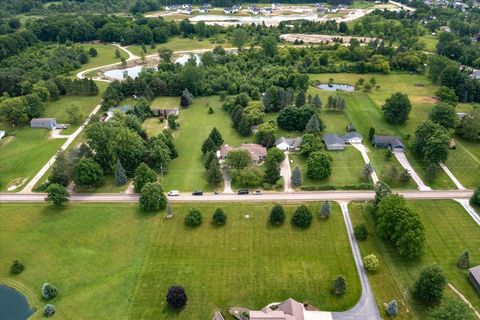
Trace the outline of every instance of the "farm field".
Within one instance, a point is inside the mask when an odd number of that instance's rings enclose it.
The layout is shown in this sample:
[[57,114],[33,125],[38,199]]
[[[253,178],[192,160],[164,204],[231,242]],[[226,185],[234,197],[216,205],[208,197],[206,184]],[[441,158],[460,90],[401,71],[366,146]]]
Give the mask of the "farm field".
[[360,178],[361,178],[362,171],[365,165],[360,152],[353,147],[348,146],[342,151],[321,151],[332,157],[332,175],[327,178],[319,180],[312,180],[307,175],[307,159],[299,154],[290,154],[288,158],[292,161],[291,166],[292,171],[297,166],[299,166],[302,172],[303,180],[302,187],[322,187],[331,186],[340,187],[348,185],[353,185],[362,182]]
[[[204,222],[200,227],[193,229],[184,226],[183,219],[191,204],[173,205],[174,219],[165,219],[162,213],[154,215],[143,213],[133,204],[71,204],[59,210],[45,204],[1,204],[0,240],[2,244],[2,258],[6,261],[20,259],[27,267],[19,276],[11,276],[8,263],[0,265],[0,279],[24,292],[35,307],[44,306],[39,292],[42,284],[47,281],[59,288],[59,295],[51,301],[56,305],[58,318],[115,318],[148,319],[154,314],[161,318],[174,315],[179,319],[205,319],[211,317],[216,309],[228,310],[230,306],[239,305],[257,309],[271,302],[292,297],[300,301],[307,301],[319,308],[329,310],[345,310],[354,305],[360,296],[360,287],[341,213],[338,206],[334,204],[331,219],[319,221],[316,215],[320,204],[310,204],[315,216],[310,228],[301,231],[288,223],[296,206],[286,205],[287,221],[284,226],[272,227],[267,222],[269,211],[273,204],[252,205],[244,204],[204,204],[195,206],[203,212]],[[189,300],[186,308],[174,314],[165,306],[165,295],[168,285],[181,284],[186,288]],[[340,299],[330,295],[331,280],[342,273],[348,281],[348,293]],[[210,224],[211,215],[219,205],[228,215],[227,224],[221,228]],[[38,311],[32,318],[43,318]]]
[[[285,206],[288,221],[281,227],[271,227],[268,223],[268,212],[273,204],[224,204],[219,206],[226,211],[228,218],[227,224],[221,228],[210,225],[211,216],[217,205],[213,204],[190,205],[174,206],[174,217],[171,221],[156,216],[150,244],[128,314],[128,319],[149,319],[153,317],[184,319],[209,319],[215,310],[221,309],[225,314],[230,306],[243,306],[249,308],[260,308],[273,301],[281,301],[289,297],[308,302],[322,310],[344,310],[354,305],[360,295],[359,284],[339,207],[335,205],[331,218],[320,222],[316,216],[308,230],[299,230],[291,226],[289,221],[295,206]],[[171,284],[184,284],[189,300],[185,309],[176,314],[166,307],[164,293]],[[345,297],[338,299],[329,294],[331,282],[339,274],[344,274],[350,286]],[[193,229],[184,226],[183,217],[191,205],[203,211],[204,221],[200,227]],[[319,204],[312,204],[312,210],[317,213]]]
[[[350,213],[353,224],[366,223],[370,234],[367,240],[358,242],[363,256],[373,253],[380,259],[380,269],[375,274],[369,274],[369,279],[376,297],[378,308],[383,313],[385,309],[383,304],[395,299],[399,302],[399,310],[398,319],[426,319],[427,309],[412,299],[412,287],[422,267],[436,263],[442,267],[447,277],[449,283],[456,287],[478,310],[480,306],[480,298],[467,279],[468,271],[459,269],[456,265],[457,259],[464,250],[470,250],[470,264],[474,266],[480,264],[480,256],[478,250],[480,243],[480,228],[466,212],[461,205],[451,200],[437,200],[435,201],[409,201],[408,204],[418,212],[426,230],[426,239],[425,254],[417,261],[407,261],[398,256],[391,245],[382,241],[377,237],[372,217],[361,203],[353,203],[349,205]],[[405,307],[401,302],[403,298],[403,293],[408,289],[408,296]],[[445,288],[445,296],[456,297],[450,289]],[[406,308],[411,311],[407,315]]]

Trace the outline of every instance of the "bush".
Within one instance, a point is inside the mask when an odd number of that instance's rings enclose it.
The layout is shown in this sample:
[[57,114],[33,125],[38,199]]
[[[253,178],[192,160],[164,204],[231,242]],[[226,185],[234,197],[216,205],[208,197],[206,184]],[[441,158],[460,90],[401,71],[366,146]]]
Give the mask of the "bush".
[[341,275],[334,280],[332,287],[332,293],[336,295],[343,295],[346,291],[346,279]]
[[56,311],[56,309],[54,305],[52,304],[46,304],[44,308],[43,314],[47,317],[50,317],[54,315]]
[[21,273],[24,269],[25,268],[24,265],[17,260],[14,260],[11,267],[11,273],[13,274],[17,274]]
[[58,294],[58,290],[52,285],[48,283],[44,283],[42,286],[42,296],[43,298],[48,300],[53,298],[57,296]]
[[300,205],[296,210],[292,218],[292,223],[297,226],[301,228],[305,228],[309,227],[312,221],[313,217],[311,212],[309,208],[304,205]]
[[373,254],[372,254],[365,256],[363,259],[364,266],[366,270],[370,272],[374,272],[378,269],[379,265],[379,261],[377,257]]
[[168,304],[171,308],[175,309],[179,309],[186,305],[188,299],[184,288],[180,286],[170,286],[168,290],[166,298]]
[[367,227],[363,222],[362,224],[356,225],[354,228],[354,235],[357,240],[361,240],[362,241],[367,239],[368,235],[368,231]]
[[285,215],[284,211],[283,206],[279,204],[275,204],[271,210],[269,219],[271,224],[274,224],[279,225],[284,223],[285,219]]
[[398,306],[396,300],[393,300],[387,304],[386,311],[387,315],[392,316],[390,317],[395,317],[397,315],[398,311]]
[[44,201],[51,202],[56,206],[59,206],[64,204],[68,202],[69,201],[69,197],[70,195],[67,189],[63,186],[55,183],[48,186],[46,192],[47,190],[47,196]]
[[217,208],[214,213],[212,219],[215,224],[220,225],[225,225],[227,220],[227,217],[223,210],[221,208]]
[[426,304],[434,304],[439,302],[442,297],[444,289],[447,283],[446,278],[440,266],[433,264],[435,265],[428,266],[421,269],[420,275],[418,279],[414,285],[414,291],[413,293],[414,297]]
[[162,186],[158,183],[147,182],[141,190],[141,194],[139,198],[139,206],[144,210],[151,211],[155,211],[164,210],[166,207],[168,202],[163,190]]
[[467,250],[465,250],[461,255],[459,258],[458,263],[457,261],[457,266],[463,269],[468,269],[470,265],[469,262],[469,251]]
[[197,209],[191,209],[187,214],[185,217],[184,223],[188,226],[194,227],[198,226],[202,223],[203,219],[201,212]]
[[473,205],[475,205],[480,206],[480,187],[475,189],[474,193],[470,199],[470,203]]
[[319,214],[320,218],[329,218],[329,217],[331,213],[331,208],[330,204],[327,199],[326,201],[323,202],[320,208],[320,210]]

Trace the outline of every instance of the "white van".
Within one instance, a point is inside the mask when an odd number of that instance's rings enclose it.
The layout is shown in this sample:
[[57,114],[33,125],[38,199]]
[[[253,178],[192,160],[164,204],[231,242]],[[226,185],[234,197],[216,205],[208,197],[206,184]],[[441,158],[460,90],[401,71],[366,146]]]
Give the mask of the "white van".
[[168,192],[168,196],[179,196],[179,191],[177,190],[172,190]]

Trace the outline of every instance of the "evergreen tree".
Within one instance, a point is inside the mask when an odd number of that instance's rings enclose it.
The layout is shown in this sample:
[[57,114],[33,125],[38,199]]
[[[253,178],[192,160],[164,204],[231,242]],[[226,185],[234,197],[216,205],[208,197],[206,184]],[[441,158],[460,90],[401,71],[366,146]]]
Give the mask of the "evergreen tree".
[[126,184],[127,180],[127,176],[125,171],[119,160],[117,160],[117,162],[114,175],[115,184],[118,186],[120,186]]
[[207,180],[210,184],[215,185],[217,185],[223,181],[223,176],[218,162],[217,159],[212,159],[208,170],[207,171]]
[[321,122],[316,114],[313,114],[307,123],[305,130],[306,133],[310,133],[319,134],[324,128],[323,123],[321,123]]
[[293,187],[300,187],[302,183],[303,177],[302,179],[302,174],[301,170],[297,165],[292,172],[291,182]]
[[320,97],[317,93],[312,100],[312,105],[319,109],[321,109],[322,105],[322,102]]
[[240,122],[238,127],[238,131],[242,136],[247,137],[245,136],[250,136],[252,132],[251,127],[251,125],[248,119],[244,116]]
[[[207,171],[209,169],[212,162],[212,161],[217,159],[215,151],[210,150],[205,154],[204,159],[204,166]],[[216,162],[218,162],[217,160]]]
[[320,218],[329,218],[331,213],[331,208],[330,204],[327,199],[326,201],[323,202],[320,208]]
[[343,275],[339,275],[333,282],[332,291],[335,295],[343,295],[346,291],[346,280]]
[[265,181],[271,184],[275,184],[280,178],[280,168],[279,164],[275,159],[267,158],[265,165],[266,166],[264,180],[265,178]]
[[373,127],[372,126],[369,130],[369,138],[370,142],[372,140],[374,135],[375,135],[375,128]]
[[270,222],[270,223],[278,225],[283,223],[285,220],[285,213],[282,205],[278,204],[276,204],[272,207],[269,218]]
[[398,311],[398,306],[396,300],[393,300],[387,304],[386,311],[389,316],[394,317],[397,315]]
[[305,228],[309,227],[312,221],[313,217],[311,211],[307,206],[303,205],[300,205],[296,210],[292,218],[292,223],[296,226],[301,228]]
[[213,222],[217,225],[225,225],[227,220],[227,216],[224,211],[220,208],[217,208],[214,213],[212,218]]
[[217,147],[221,146],[222,145],[224,141],[222,136],[221,134],[215,126],[211,131],[209,135],[209,136]]
[[467,269],[470,267],[469,260],[469,252],[470,251],[466,250],[461,254],[457,263],[458,266],[463,269]]
[[208,152],[210,151],[212,152],[216,152],[217,149],[215,144],[211,138],[209,136],[204,142],[202,146],[202,152],[204,155]]
[[306,101],[305,92],[302,90],[301,89],[297,96],[295,102],[295,106],[298,108],[303,107],[306,103]]
[[377,204],[385,197],[392,194],[392,191],[390,187],[385,183],[381,181],[378,181],[375,186],[375,204]]

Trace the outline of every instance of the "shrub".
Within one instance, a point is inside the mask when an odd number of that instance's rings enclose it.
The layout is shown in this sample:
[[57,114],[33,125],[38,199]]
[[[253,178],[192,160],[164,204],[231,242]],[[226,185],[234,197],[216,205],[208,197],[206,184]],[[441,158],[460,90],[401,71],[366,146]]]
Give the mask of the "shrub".
[[175,309],[179,309],[186,305],[188,299],[184,288],[180,286],[170,286],[168,290],[166,298],[168,304],[171,308]]
[[313,217],[311,212],[309,208],[304,205],[300,205],[296,210],[292,218],[292,223],[297,226],[301,228],[305,228],[309,227],[312,221]]
[[398,311],[398,306],[396,300],[393,300],[387,304],[386,311],[387,315],[392,316],[390,317],[395,317],[397,315]]
[[356,225],[354,228],[354,235],[357,240],[361,240],[362,241],[367,239],[368,235],[368,231],[367,227],[363,222],[362,224]]
[[346,291],[346,280],[343,275],[339,275],[334,281],[333,283],[332,290],[333,294],[338,295],[343,295]]
[[414,291],[413,293],[414,297],[426,304],[434,304],[439,302],[443,294],[443,291],[447,283],[446,278],[440,266],[433,264],[435,265],[428,266],[421,269],[420,275],[418,279],[414,285]]
[[42,286],[42,296],[43,298],[48,300],[53,298],[57,296],[58,295],[58,291],[54,286],[49,283],[44,283]]
[[54,315],[56,311],[56,309],[54,305],[52,304],[46,304],[44,308],[43,314],[47,317],[50,317]]
[[139,205],[143,210],[152,211],[157,211],[165,209],[168,201],[164,193],[161,185],[158,183],[147,182],[141,190],[141,194],[139,198]]
[[364,266],[366,270],[370,272],[374,272],[378,269],[379,265],[379,261],[377,257],[373,254],[372,254],[365,256],[363,259]]
[[46,190],[47,192],[47,196],[44,201],[51,202],[56,206],[60,206],[68,202],[69,201],[69,197],[70,195],[67,189],[63,186],[59,184],[53,184],[49,185]]
[[201,212],[197,209],[191,209],[187,214],[184,221],[187,226],[189,226],[193,227],[198,226],[202,223],[203,219]]
[[14,260],[11,267],[11,273],[13,274],[17,274],[21,273],[24,269],[25,268],[24,265],[17,260]]
[[461,254],[457,263],[458,267],[462,268],[463,269],[468,269],[470,265],[469,264],[469,252],[470,251],[466,250]]
[[331,208],[330,204],[327,199],[326,201],[323,202],[320,208],[320,210],[319,214],[320,218],[329,218],[329,217],[331,213]]
[[285,215],[284,211],[283,206],[279,204],[275,204],[271,210],[269,219],[270,221],[270,223],[278,225],[283,224],[283,223],[285,220]]
[[212,219],[214,223],[218,225],[222,225],[226,224],[227,218],[226,214],[224,212],[221,208],[217,208],[214,213]]

